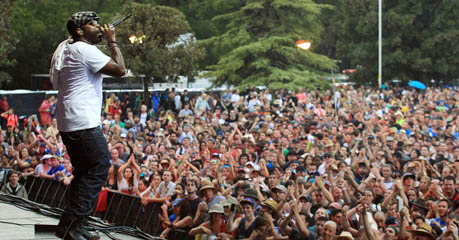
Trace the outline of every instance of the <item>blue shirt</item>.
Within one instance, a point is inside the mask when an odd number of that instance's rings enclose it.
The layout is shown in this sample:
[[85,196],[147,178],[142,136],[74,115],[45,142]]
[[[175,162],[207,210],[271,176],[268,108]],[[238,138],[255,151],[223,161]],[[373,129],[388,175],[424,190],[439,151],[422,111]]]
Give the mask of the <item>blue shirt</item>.
[[[65,167],[63,165],[59,164],[57,167],[53,167],[53,165],[47,173],[49,175],[53,175],[57,173],[58,172],[65,171]],[[55,177],[57,181],[58,179],[59,181],[60,176],[59,178]]]

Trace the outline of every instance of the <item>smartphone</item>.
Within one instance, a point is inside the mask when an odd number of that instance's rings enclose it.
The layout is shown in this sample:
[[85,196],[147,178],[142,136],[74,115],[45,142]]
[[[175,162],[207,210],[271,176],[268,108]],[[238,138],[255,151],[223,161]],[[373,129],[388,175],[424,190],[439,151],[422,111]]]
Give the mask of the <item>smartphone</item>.
[[397,196],[397,200],[398,212],[401,212],[404,205],[403,204],[403,200],[402,198]]

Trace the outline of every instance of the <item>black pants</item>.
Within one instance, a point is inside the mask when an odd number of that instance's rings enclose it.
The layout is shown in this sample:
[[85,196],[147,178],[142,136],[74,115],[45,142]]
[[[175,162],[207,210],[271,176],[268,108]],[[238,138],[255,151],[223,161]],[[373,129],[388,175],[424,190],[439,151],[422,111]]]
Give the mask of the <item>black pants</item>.
[[69,197],[69,204],[66,208],[61,218],[61,223],[71,223],[76,221],[81,222],[85,222],[93,209],[94,200],[98,197],[102,185],[106,180],[110,165],[108,157],[108,146],[100,127],[72,132],[61,132],[62,138],[71,159],[71,162],[74,168],[73,172],[74,178],[70,185],[68,197]]

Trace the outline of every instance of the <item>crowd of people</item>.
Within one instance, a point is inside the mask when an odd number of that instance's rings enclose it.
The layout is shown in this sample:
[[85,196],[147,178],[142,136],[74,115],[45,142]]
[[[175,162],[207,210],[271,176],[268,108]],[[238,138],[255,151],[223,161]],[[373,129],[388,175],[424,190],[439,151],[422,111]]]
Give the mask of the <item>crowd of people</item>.
[[[138,196],[142,204],[161,203],[162,238],[172,238],[178,231],[193,239],[369,239],[453,239],[458,240],[459,214],[459,91],[451,88],[428,88],[424,91],[397,87],[382,89],[346,86],[335,93],[298,88],[294,91],[251,88],[241,92],[237,89],[218,92],[196,93],[171,91],[156,92],[146,101],[139,92],[133,102],[128,95],[109,94],[105,99],[101,127],[108,143],[111,165],[106,183],[103,188]],[[55,116],[55,96],[50,95],[40,106],[38,116],[30,116],[22,127],[4,97],[0,102],[2,125],[0,153],[2,169],[14,169],[7,175],[11,183],[3,184],[2,193],[19,194],[18,178],[32,175],[56,180],[68,185],[73,179],[71,163],[57,128]]]

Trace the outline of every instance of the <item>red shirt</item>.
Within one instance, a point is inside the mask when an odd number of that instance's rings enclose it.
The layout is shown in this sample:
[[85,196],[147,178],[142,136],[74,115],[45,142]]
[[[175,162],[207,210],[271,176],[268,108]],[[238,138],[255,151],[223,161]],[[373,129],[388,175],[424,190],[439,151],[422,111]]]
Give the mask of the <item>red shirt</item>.
[[17,115],[13,114],[12,115],[8,114],[6,114],[5,113],[4,118],[7,119],[7,127],[12,126],[12,128],[15,128],[17,124],[18,120],[18,119]]
[[41,123],[43,125],[49,125],[51,124],[52,118],[50,112],[51,104],[46,100],[44,100],[39,108]]

